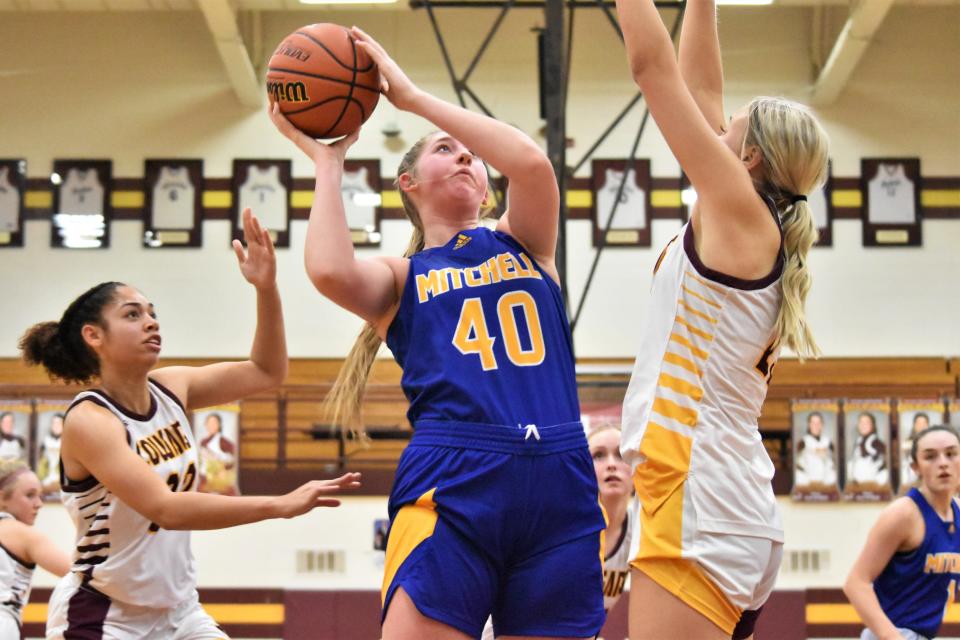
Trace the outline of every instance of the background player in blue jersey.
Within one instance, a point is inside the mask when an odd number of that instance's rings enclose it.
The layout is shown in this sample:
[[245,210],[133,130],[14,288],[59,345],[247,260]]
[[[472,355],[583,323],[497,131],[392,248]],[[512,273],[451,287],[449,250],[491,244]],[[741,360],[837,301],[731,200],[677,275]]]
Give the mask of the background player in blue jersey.
[[954,496],[960,488],[960,437],[952,427],[934,425],[914,438],[911,451],[912,468],[920,480],[919,484],[884,510],[869,534],[864,548],[849,575],[843,590],[867,627],[861,636],[862,640],[921,640],[935,637],[943,619],[946,605],[952,597],[960,570],[960,508]]
[[[498,637],[592,638],[604,623],[600,535],[605,525],[598,501],[598,488],[579,415],[571,342],[554,263],[560,197],[550,161],[530,138],[513,127],[446,103],[418,89],[375,41],[355,27],[351,34],[378,64],[387,98],[397,107],[425,118],[441,129],[416,143],[398,168],[398,185],[415,233],[405,258],[356,259],[340,196],[344,156],[357,134],[326,146],[295,130],[276,108],[270,112],[275,125],[316,163],[316,190],[305,247],[307,272],[320,292],[367,322],[367,327],[348,358],[333,396],[339,418],[349,423],[358,413],[362,388],[380,341],[385,340],[403,369],[402,385],[410,403],[408,416],[416,431],[399,464],[389,504],[391,521],[383,584],[384,640],[477,638],[491,613]],[[481,157],[509,178],[507,207],[494,232],[479,225],[480,209],[487,197],[487,175]]]

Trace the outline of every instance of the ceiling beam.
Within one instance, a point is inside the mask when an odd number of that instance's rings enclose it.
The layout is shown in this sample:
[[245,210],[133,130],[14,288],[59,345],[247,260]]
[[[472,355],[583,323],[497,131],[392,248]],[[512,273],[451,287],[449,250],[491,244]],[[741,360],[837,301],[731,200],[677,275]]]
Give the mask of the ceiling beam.
[[264,103],[265,91],[258,81],[253,65],[238,27],[236,13],[227,0],[198,0],[198,5],[203,14],[225,67],[228,77],[240,103],[251,108],[261,108]]
[[810,103],[821,106],[833,103],[838,98],[890,9],[894,5],[894,0],[861,0],[852,10],[815,82]]

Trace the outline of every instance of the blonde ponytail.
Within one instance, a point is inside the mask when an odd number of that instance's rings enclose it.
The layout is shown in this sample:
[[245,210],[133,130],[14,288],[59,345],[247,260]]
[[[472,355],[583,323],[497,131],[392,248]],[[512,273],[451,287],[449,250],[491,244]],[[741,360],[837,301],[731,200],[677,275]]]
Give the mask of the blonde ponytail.
[[748,130],[744,140],[744,147],[753,145],[760,149],[763,160],[763,179],[758,189],[773,200],[779,213],[784,236],[785,265],[781,280],[783,297],[777,320],[777,327],[780,343],[789,347],[801,359],[818,356],[820,352],[805,316],[805,303],[812,281],[807,265],[807,255],[818,237],[808,202],[795,196],[808,194],[821,186],[826,178],[829,142],[826,133],[808,109],[796,103],[779,98],[759,97],[749,104]]
[[[343,430],[349,430],[351,436],[363,440],[365,433],[362,417],[362,404],[368,378],[382,341],[371,323],[366,323],[354,343],[342,366],[326,400],[327,418],[331,424]],[[408,257],[422,250],[424,246],[424,233],[417,208],[406,192],[400,190],[401,199],[406,214],[413,225],[413,232],[403,257]],[[432,133],[417,141],[404,156],[397,170],[398,179],[404,173],[415,174],[416,162]]]

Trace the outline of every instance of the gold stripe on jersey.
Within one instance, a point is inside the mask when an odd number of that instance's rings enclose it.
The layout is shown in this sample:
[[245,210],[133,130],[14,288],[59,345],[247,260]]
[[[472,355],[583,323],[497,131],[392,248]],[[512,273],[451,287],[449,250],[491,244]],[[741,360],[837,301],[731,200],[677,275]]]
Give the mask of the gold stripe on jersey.
[[713,324],[717,324],[719,320],[703,312],[696,309],[683,300],[682,299],[678,301],[683,308],[689,313],[699,318],[706,320]]
[[703,398],[703,390],[698,386],[687,381],[670,375],[662,371],[658,380],[658,386],[665,387],[682,394],[688,396],[698,403]]
[[717,309],[722,309],[722,305],[719,304],[703,295],[692,290],[685,285],[680,286],[684,292],[696,298]]
[[[671,400],[657,396],[654,400],[653,407],[653,412],[657,413],[692,428],[696,426],[698,412],[694,409],[686,408]],[[643,439],[646,440],[646,434]]]
[[682,317],[678,315],[675,320],[679,324],[685,327],[693,334],[708,341],[712,342],[714,338],[713,334],[711,334],[698,328],[691,324]]
[[433,499],[436,487],[421,495],[415,503],[402,507],[395,518],[391,528],[387,546],[383,582],[381,592],[381,602],[385,605],[385,598],[396,574],[403,563],[420,543],[432,536],[437,522],[436,504]]
[[706,360],[709,355],[707,352],[698,348],[688,339],[676,333],[671,333],[670,340],[688,348],[691,354],[702,360]]
[[702,373],[698,366],[692,361],[678,354],[667,351],[664,356],[664,362],[681,367],[696,375],[699,380],[702,376]]

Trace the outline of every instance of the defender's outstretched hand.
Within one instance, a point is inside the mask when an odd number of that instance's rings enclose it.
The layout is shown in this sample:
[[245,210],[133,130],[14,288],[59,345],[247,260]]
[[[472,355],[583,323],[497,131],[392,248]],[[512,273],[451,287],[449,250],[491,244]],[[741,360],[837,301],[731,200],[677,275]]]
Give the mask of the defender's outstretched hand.
[[317,507],[336,507],[341,503],[338,499],[325,497],[343,490],[359,487],[361,474],[356,472],[351,472],[334,479],[310,481],[289,493],[278,498],[280,515],[285,518],[292,518],[306,513]]
[[241,272],[244,278],[258,289],[273,286],[276,281],[276,259],[274,245],[268,231],[262,227],[249,208],[245,208],[242,214],[244,237],[247,247],[245,251],[242,243],[238,240],[233,240],[232,245],[238,260]]

